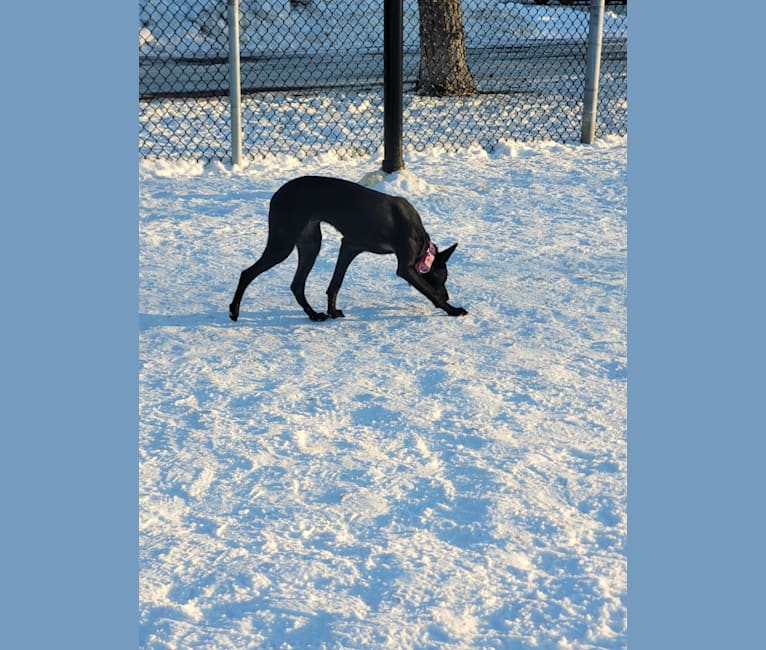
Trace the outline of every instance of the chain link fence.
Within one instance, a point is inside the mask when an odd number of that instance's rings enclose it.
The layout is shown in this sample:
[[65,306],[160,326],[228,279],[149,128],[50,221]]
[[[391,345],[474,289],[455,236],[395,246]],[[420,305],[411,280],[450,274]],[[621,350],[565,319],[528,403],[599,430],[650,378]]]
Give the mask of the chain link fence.
[[[456,0],[459,21],[446,26],[459,48],[450,54],[450,61],[468,76],[468,87],[454,96],[434,96],[433,71],[433,28],[427,6],[449,0],[404,0],[404,151],[437,145],[452,149],[477,143],[490,150],[501,140],[529,141],[537,138],[576,143],[580,135],[589,16],[587,0],[548,1]],[[242,94],[243,154],[251,157],[286,154],[302,157],[330,150],[346,155],[369,154],[383,146],[383,0],[240,0],[240,70]],[[139,154],[145,158],[188,158],[207,161],[230,158],[230,142],[227,0],[140,0],[139,55]],[[627,8],[624,2],[606,2],[596,136],[627,133]]]

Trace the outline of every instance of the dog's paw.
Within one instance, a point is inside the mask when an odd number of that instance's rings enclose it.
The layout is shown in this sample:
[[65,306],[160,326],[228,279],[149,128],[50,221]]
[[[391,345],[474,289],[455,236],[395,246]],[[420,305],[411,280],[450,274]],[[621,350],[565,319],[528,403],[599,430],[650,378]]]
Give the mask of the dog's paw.
[[236,322],[238,318],[239,312],[239,306],[237,305],[231,304],[229,307],[229,316],[231,320]]
[[468,314],[467,310],[463,308],[459,307],[453,307],[452,309],[447,312],[450,316],[463,316]]
[[344,318],[345,314],[340,310],[336,309],[329,311],[329,316],[334,319],[339,318]]
[[315,322],[319,322],[327,320],[328,316],[327,314],[319,312],[313,312],[308,314],[310,319]]

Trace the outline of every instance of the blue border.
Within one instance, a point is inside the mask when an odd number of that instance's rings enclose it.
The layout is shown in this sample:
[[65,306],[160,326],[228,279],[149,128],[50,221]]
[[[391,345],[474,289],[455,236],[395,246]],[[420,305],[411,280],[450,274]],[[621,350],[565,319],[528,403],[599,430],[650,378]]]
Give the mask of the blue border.
[[764,325],[763,202],[757,195],[763,182],[764,119],[758,79],[763,79],[761,34],[766,23],[763,8],[743,3],[629,2],[629,647],[634,650],[759,647],[763,642],[760,624],[764,585],[762,451],[764,426],[761,411]]
[[4,321],[2,494],[3,502],[3,646],[11,648],[135,648],[137,643],[137,159],[137,4],[92,2],[14,3],[4,8],[3,75],[3,235]]

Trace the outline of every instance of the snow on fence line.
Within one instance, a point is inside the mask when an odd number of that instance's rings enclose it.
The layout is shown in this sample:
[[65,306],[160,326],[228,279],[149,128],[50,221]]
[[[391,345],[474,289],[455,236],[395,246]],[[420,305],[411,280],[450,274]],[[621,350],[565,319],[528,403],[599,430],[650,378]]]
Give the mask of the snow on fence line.
[[[304,157],[332,149],[351,155],[375,152],[382,142],[383,2],[379,0],[292,3],[285,0],[240,0],[240,71],[242,90],[242,132],[244,156],[287,153]],[[404,146],[417,150],[433,145],[455,148],[479,144],[491,150],[499,140],[552,139],[561,142],[577,142],[581,134],[589,20],[588,6],[544,6],[492,0],[462,0],[467,59],[478,93],[468,98],[429,98],[417,93],[420,60],[417,0],[404,0]],[[223,4],[190,0],[146,0],[141,4],[140,45],[140,151],[142,158],[230,159],[232,142],[231,113],[226,97],[230,87],[228,22]],[[626,133],[626,16],[624,7],[609,4],[605,10],[596,136]]]

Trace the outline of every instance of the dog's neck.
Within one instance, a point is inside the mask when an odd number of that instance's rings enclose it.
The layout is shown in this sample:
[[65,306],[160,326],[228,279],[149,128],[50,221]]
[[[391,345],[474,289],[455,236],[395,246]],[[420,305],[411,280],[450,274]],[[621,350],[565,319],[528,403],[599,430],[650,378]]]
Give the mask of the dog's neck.
[[436,245],[428,238],[424,254],[415,262],[415,269],[421,274],[425,274],[430,271],[437,252]]

